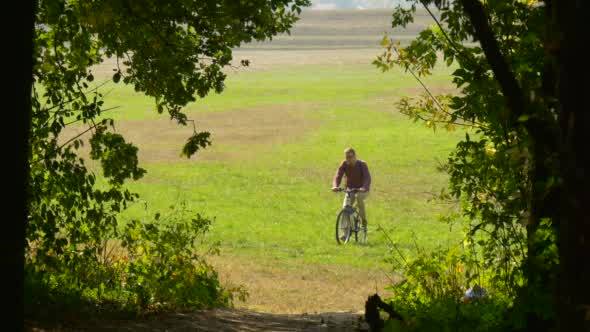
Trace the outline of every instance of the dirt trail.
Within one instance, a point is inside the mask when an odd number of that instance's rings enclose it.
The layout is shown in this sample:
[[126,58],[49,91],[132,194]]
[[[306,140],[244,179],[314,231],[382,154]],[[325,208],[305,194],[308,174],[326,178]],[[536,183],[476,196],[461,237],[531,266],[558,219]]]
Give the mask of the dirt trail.
[[[358,270],[349,268],[335,269],[333,267],[309,265],[307,270],[301,270],[297,273],[269,264],[260,264],[230,256],[222,256],[211,260],[225,282],[245,285],[251,294],[246,301],[236,303],[236,308],[206,310],[183,313],[166,314],[131,320],[117,320],[71,321],[59,327],[39,328],[39,324],[30,324],[26,331],[193,331],[226,331],[231,332],[246,331],[369,331],[363,320],[364,300],[376,291],[370,280],[384,278],[379,272]],[[379,280],[379,284],[386,284],[385,280]],[[385,292],[381,287],[379,293]]]
[[249,294],[245,302],[236,301],[235,306],[240,309],[277,314],[316,314],[326,312],[352,312],[359,315],[363,312],[366,299],[375,293],[384,294],[390,294],[384,287],[392,282],[383,271],[355,268],[347,266],[311,264],[294,264],[289,268],[279,260],[248,259],[224,254],[207,258],[218,272],[223,284],[233,286],[241,285],[245,287]]
[[165,331],[169,332],[176,331],[225,331],[229,332],[246,331],[368,331],[367,327],[359,314],[342,312],[338,313],[325,313],[309,315],[305,314],[298,314],[294,315],[262,313],[236,309],[214,309],[216,310],[198,311],[191,313],[166,315],[140,320],[87,322],[65,327],[47,329],[28,327],[27,331]]

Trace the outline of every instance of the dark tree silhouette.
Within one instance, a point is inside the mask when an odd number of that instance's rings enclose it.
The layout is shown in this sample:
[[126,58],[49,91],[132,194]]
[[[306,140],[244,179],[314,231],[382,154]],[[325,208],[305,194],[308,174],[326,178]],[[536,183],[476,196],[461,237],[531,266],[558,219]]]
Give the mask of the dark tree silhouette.
[[[522,277],[523,283],[506,284],[508,291],[516,290],[515,318],[526,314],[528,331],[548,331],[555,327],[562,331],[590,331],[590,216],[586,210],[590,203],[590,162],[587,156],[590,139],[590,102],[585,94],[589,90],[586,46],[590,39],[584,27],[590,17],[590,1],[520,0],[494,1],[468,0],[408,0],[409,9],[397,8],[393,15],[393,26],[403,26],[410,22],[417,6],[437,5],[441,12],[435,27],[427,29],[408,46],[398,50],[394,43],[384,39],[385,53],[374,62],[383,71],[399,64],[418,78],[429,73],[437,61],[437,52],[442,52],[448,65],[455,62],[460,68],[453,72],[453,82],[463,93],[451,97],[428,94],[417,103],[405,98],[398,104],[401,112],[432,127],[440,124],[452,126],[458,124],[470,126],[485,136],[475,144],[468,137],[459,144],[446,165],[451,177],[450,186],[453,196],[468,200],[469,208],[462,213],[476,224],[469,224],[471,235],[486,227],[495,230],[503,229],[513,236],[504,237],[510,247],[518,242],[524,249],[521,256],[511,255],[517,263],[515,269],[506,269],[504,275]],[[481,242],[483,250],[492,257],[504,257],[493,241],[494,235]],[[485,142],[493,142],[494,151],[489,158],[480,153]],[[505,271],[490,260],[484,262],[493,274],[501,275]],[[486,202],[490,195],[497,209],[490,209]],[[468,40],[478,41],[479,45],[471,46],[463,43]],[[482,194],[483,204],[474,193]],[[527,236],[519,236],[524,227]],[[511,151],[520,150],[516,158]]]
[[385,312],[389,315],[389,319],[396,319],[402,322],[404,321],[403,317],[397,312],[395,310],[392,305],[386,303],[380,298],[378,294],[374,294],[368,298],[365,304],[365,320],[368,324],[371,331],[381,331],[384,327],[385,321],[380,317],[379,310],[383,310]]
[[[147,287],[141,276],[130,281],[121,274],[111,278],[92,273],[106,266],[104,258],[109,241],[118,240],[124,242],[127,250],[142,239],[150,242],[165,241],[158,235],[167,232],[141,232],[149,223],[143,223],[132,230],[143,235],[124,238],[131,231],[119,232],[119,213],[138,197],[123,185],[126,181],[139,179],[146,171],[139,166],[136,148],[115,131],[114,119],[102,117],[103,113],[115,108],[104,108],[103,94],[99,89],[109,82],[132,85],[135,90],[153,98],[154,112],[165,113],[182,125],[192,122],[183,111],[184,106],[214,92],[221,93],[224,88],[225,68],[232,65],[232,50],[244,43],[269,39],[290,29],[309,0],[139,1],[101,0],[89,1],[39,0],[37,8],[33,35],[21,36],[15,45],[34,40],[35,47],[27,52],[29,59],[36,59],[27,89],[20,87],[29,100],[25,117],[29,126],[17,135],[31,147],[18,146],[19,154],[30,161],[30,174],[11,172],[29,179],[29,211],[26,215],[25,269],[27,317],[37,314],[40,303],[61,304],[70,301],[54,301],[53,297],[63,298],[69,296],[80,299],[86,296],[82,289],[98,289],[99,297],[83,299],[91,302],[103,300],[104,279],[108,279],[108,287],[130,290],[122,301],[136,304],[143,308],[155,302],[177,303],[172,300],[185,300],[180,296],[168,294],[172,301],[164,301],[148,294],[164,284],[156,281]],[[181,152],[188,157],[210,144],[209,132],[198,132],[193,120],[193,135],[188,138]],[[76,153],[87,141],[90,148],[89,158],[100,162],[102,177],[108,183],[107,187],[97,184],[95,172],[86,167],[85,160]],[[157,265],[148,263],[150,254],[143,251],[141,259],[126,260],[127,266],[145,265],[137,269],[149,277],[158,278],[157,273],[169,273],[156,268],[154,274],[147,271]],[[112,57],[113,77],[100,82],[95,81],[95,66]],[[193,220],[190,236],[207,227],[204,221],[198,218]],[[82,133],[67,138],[66,126],[86,126]],[[17,241],[23,242],[22,230],[25,224],[21,222],[19,233],[8,234],[15,247]],[[205,284],[188,277],[181,282],[194,290]],[[17,266],[10,270],[23,271],[22,251]],[[219,290],[215,277],[209,290],[215,293]],[[179,264],[178,268],[198,268],[189,264]],[[204,301],[215,300],[217,296],[202,296]],[[175,236],[180,250],[187,247]],[[190,294],[191,299],[198,298],[202,294]],[[179,287],[163,287],[179,291]],[[23,179],[18,188],[25,188]]]
[[560,166],[564,184],[558,200],[551,202],[551,206],[559,215],[558,223],[560,263],[558,296],[556,302],[560,319],[561,331],[590,331],[590,214],[588,210],[590,206],[590,159],[588,155],[590,139],[590,100],[587,94],[590,90],[590,69],[587,58],[587,47],[590,40],[587,25],[590,20],[590,1],[547,1],[548,24],[551,28],[547,48],[552,54],[555,60],[554,65],[555,71],[547,78],[556,77],[551,82],[560,105],[560,113],[561,137],[553,138],[560,140],[559,150],[554,152],[560,154]]
[[10,78],[10,83],[4,86],[5,95],[12,99],[14,107],[4,112],[4,122],[10,127],[3,131],[5,146],[5,159],[3,170],[10,180],[3,184],[3,215],[4,221],[1,242],[4,300],[9,308],[2,311],[7,316],[2,321],[3,329],[14,331],[23,331],[23,280],[25,237],[25,229],[28,213],[28,178],[29,170],[28,159],[30,146],[29,139],[31,120],[31,89],[33,81],[32,71],[33,65],[33,36],[36,1],[25,1],[11,9],[11,13],[16,19],[16,25],[12,25],[6,36],[5,45],[12,50],[3,52],[7,57],[6,61],[16,74]]
[[[557,1],[545,0],[547,32],[545,43],[547,54],[548,69],[544,74],[547,99],[556,98],[560,127],[560,132],[556,133],[549,130],[543,121],[530,121],[527,128],[535,141],[535,168],[533,182],[547,181],[546,160],[557,154],[559,161],[559,170],[563,183],[552,193],[537,191],[538,197],[532,197],[533,203],[531,214],[534,224],[543,218],[552,218],[557,228],[560,266],[555,304],[558,314],[558,326],[561,331],[590,331],[590,215],[587,210],[590,205],[590,165],[588,156],[590,137],[590,102],[586,94],[590,89],[586,47],[589,40],[585,26],[590,18],[590,3],[586,1]],[[509,70],[500,52],[481,3],[476,0],[460,0],[473,25],[477,37],[500,85],[515,119],[526,110],[525,99],[516,79]],[[534,322],[530,322],[529,329],[537,331],[544,328]],[[531,273],[542,272],[535,269]]]

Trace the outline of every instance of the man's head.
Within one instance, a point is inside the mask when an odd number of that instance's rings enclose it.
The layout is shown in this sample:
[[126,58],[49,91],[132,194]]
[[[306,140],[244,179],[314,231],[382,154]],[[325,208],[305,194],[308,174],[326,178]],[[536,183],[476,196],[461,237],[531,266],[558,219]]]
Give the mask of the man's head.
[[354,149],[350,147],[344,150],[344,151],[346,162],[351,165],[355,163],[357,159],[356,158],[356,153]]

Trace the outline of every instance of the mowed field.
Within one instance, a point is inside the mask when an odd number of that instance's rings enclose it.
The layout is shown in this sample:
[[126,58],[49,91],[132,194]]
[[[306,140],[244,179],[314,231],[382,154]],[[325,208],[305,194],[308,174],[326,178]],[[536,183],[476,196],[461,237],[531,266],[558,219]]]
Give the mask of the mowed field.
[[[363,310],[366,296],[383,289],[392,280],[391,266],[384,262],[390,248],[389,241],[379,227],[410,256],[416,243],[429,249],[457,242],[461,234],[436,220],[446,207],[427,201],[446,184],[446,176],[436,170],[437,160],[444,160],[463,133],[430,130],[398,113],[394,103],[402,96],[415,96],[422,92],[417,82],[408,74],[398,70],[383,74],[370,64],[380,51],[378,43],[385,31],[392,33],[392,37],[406,40],[430,23],[424,15],[408,31],[398,32],[389,30],[390,11],[325,11],[305,13],[291,36],[280,36],[272,42],[249,45],[235,51],[235,60],[250,59],[251,67],[243,69],[229,69],[225,92],[220,95],[213,94],[186,107],[188,117],[196,121],[197,129],[211,131],[213,145],[190,159],[180,157],[180,151],[193,128],[180,126],[155,112],[153,100],[136,93],[132,87],[111,84],[104,87],[107,106],[121,106],[108,113],[116,120],[116,129],[139,147],[142,166],[149,171],[144,178],[128,185],[146,202],[132,205],[122,218],[145,218],[184,201],[197,212],[216,219],[207,238],[208,243],[220,243],[221,255],[208,257],[227,285],[244,285],[251,294],[246,301],[235,303],[240,307],[273,313],[291,313]],[[332,178],[347,146],[353,146],[368,164],[373,178],[372,192],[367,202],[369,225],[369,245],[338,246],[334,237],[335,217],[341,206],[342,196],[330,192]],[[441,67],[426,82],[433,91],[450,92],[450,69]],[[96,69],[97,76],[112,73],[112,63],[107,62]]]

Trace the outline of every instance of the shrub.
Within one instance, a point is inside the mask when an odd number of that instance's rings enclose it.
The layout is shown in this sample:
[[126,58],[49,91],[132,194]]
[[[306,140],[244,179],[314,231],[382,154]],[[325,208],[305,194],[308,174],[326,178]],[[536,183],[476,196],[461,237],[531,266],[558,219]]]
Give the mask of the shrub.
[[[226,289],[221,285],[217,273],[204,259],[200,249],[204,247],[202,241],[211,224],[211,220],[194,213],[183,203],[172,209],[166,218],[157,213],[152,220],[133,220],[115,230],[110,238],[86,243],[71,250],[75,252],[65,258],[53,254],[39,255],[30,251],[26,269],[26,288],[27,312],[29,316],[51,316],[57,312],[98,313],[110,313],[136,314],[154,311],[196,309],[218,306],[230,306],[235,296],[243,298],[247,295],[241,288]],[[218,253],[217,246],[208,248],[207,253]]]
[[[390,286],[389,289],[394,295],[387,300],[404,319],[404,324],[394,320],[386,322],[384,331],[504,331],[505,327],[504,315],[510,304],[510,299],[496,291],[489,279],[485,279],[485,274],[479,273],[477,280],[471,280],[463,262],[465,258],[461,250],[455,248],[429,252],[420,250],[413,258],[398,257],[392,260],[398,263],[396,270],[403,275],[403,280]],[[466,288],[476,284],[487,290],[487,296],[466,304],[462,299]]]

